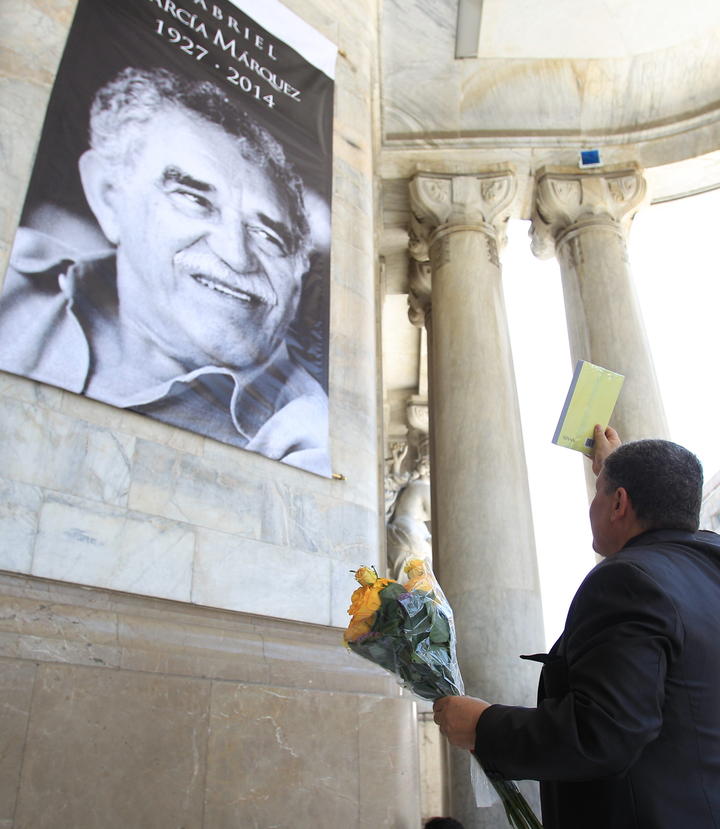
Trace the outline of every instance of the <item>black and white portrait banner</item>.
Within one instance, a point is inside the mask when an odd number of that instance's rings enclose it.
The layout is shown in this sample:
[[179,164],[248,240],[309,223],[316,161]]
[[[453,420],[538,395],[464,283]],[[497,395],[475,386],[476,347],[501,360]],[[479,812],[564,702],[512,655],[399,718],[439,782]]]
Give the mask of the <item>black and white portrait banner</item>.
[[336,46],[275,0],[79,0],[48,108],[37,156],[0,299],[0,368],[166,422],[329,477],[328,388],[333,93]]

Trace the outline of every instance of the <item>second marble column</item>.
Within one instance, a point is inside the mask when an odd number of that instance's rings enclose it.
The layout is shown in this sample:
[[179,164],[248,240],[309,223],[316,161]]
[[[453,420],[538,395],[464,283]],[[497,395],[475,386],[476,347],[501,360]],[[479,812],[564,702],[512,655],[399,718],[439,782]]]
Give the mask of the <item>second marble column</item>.
[[[630,273],[626,237],[632,217],[644,199],[645,183],[637,166],[627,166],[598,171],[583,171],[544,167],[538,173],[535,217],[533,223],[533,250],[542,257],[556,253],[561,269],[572,361],[587,360],[625,375],[625,381],[612,421],[624,441],[648,437],[668,438],[668,429],[652,358]],[[594,480],[589,472],[589,488],[594,491]]]

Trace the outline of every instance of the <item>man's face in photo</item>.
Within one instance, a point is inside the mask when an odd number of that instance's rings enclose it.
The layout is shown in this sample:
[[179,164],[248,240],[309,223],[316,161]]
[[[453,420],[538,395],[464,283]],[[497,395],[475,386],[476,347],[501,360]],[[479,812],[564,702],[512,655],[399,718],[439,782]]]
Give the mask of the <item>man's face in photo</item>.
[[189,370],[209,364],[245,369],[266,361],[280,344],[297,310],[305,261],[303,255],[294,253],[292,220],[282,196],[258,164],[243,157],[240,142],[219,127],[179,107],[162,109],[144,127],[142,144],[128,167],[120,167],[106,197],[114,216],[113,240],[117,243],[118,290],[121,314],[139,333]]

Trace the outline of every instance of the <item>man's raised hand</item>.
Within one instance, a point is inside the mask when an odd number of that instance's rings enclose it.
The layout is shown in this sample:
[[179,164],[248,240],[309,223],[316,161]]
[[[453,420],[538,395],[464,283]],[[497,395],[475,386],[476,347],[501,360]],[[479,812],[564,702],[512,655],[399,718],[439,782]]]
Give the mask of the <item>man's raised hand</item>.
[[592,457],[592,468],[593,472],[597,477],[600,473],[607,456],[620,446],[622,442],[616,430],[609,425],[604,431],[600,425],[594,426],[594,449]]

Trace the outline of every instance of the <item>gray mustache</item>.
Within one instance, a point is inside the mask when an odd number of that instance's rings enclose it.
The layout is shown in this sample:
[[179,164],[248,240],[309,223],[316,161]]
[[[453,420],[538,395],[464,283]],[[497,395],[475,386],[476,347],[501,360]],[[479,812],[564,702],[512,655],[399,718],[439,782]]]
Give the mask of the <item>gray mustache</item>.
[[241,273],[236,271],[215,255],[198,251],[185,250],[177,252],[173,258],[176,266],[188,275],[197,275],[232,290],[248,294],[260,302],[269,306],[277,305],[277,297],[266,276],[258,273]]

